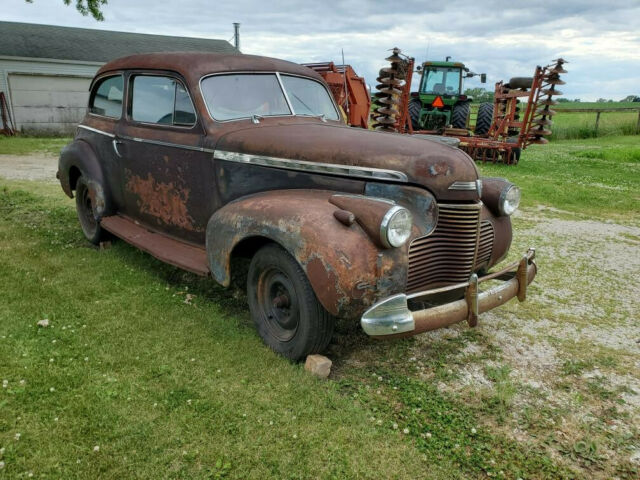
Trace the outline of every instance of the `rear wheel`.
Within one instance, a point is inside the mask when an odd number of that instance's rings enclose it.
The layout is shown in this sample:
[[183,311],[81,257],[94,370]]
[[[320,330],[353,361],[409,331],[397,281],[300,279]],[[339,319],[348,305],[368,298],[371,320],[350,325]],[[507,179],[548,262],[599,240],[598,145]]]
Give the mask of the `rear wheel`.
[[82,230],[88,241],[96,245],[106,237],[106,231],[103,230],[95,215],[95,210],[86,179],[82,175],[77,179],[75,195],[76,199],[76,205],[77,213]]
[[421,128],[419,120],[420,120],[420,114],[422,107],[421,101],[417,98],[412,98],[409,103],[408,107],[409,115],[411,122],[413,130],[420,130]]
[[488,133],[492,123],[493,119],[493,113],[494,107],[493,103],[482,103],[479,107],[474,133],[477,135],[484,135]]
[[318,301],[305,273],[297,262],[287,251],[274,243],[260,249],[253,258],[249,267],[247,282],[247,289],[250,311],[259,334],[265,343],[278,353],[294,361],[305,358],[309,354],[322,352],[327,346],[333,334],[334,319]]
[[470,110],[470,102],[457,103],[459,104],[454,105],[452,113],[452,117],[451,121],[453,128],[459,128],[463,129],[467,128],[468,121]]

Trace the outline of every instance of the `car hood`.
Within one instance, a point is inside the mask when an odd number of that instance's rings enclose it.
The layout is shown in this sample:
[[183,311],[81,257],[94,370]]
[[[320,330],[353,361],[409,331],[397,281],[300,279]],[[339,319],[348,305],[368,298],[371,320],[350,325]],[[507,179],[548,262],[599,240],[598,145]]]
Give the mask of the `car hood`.
[[461,150],[433,140],[392,133],[386,133],[330,124],[305,122],[300,124],[258,125],[230,132],[217,139],[216,150],[297,160],[400,171],[407,176],[409,183],[426,187],[440,200],[478,200],[477,190],[453,190],[449,188],[455,182],[475,182],[478,178],[478,171],[472,159]]

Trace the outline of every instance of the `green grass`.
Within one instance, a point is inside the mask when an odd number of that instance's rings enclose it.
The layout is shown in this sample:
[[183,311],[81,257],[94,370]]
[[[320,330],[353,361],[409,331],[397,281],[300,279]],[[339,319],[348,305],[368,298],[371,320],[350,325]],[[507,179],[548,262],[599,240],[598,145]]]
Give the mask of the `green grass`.
[[637,136],[617,137],[558,142],[552,144],[531,146],[523,152],[518,165],[508,167],[503,165],[483,164],[479,165],[482,174],[486,176],[501,176],[507,178],[520,186],[523,194],[522,205],[526,207],[545,205],[583,215],[605,218],[632,219],[640,209],[640,143]]
[[[0,392],[0,447],[4,449],[0,478],[26,477],[29,472],[51,478],[405,478],[452,476],[455,470],[447,460],[433,464],[412,453],[413,445],[370,424],[367,410],[342,393],[334,382],[322,382],[308,375],[300,365],[292,364],[263,347],[250,321],[245,302],[213,284],[165,265],[119,241],[106,251],[91,249],[80,233],[71,201],[47,184],[0,182],[0,274],[3,299],[0,305],[0,378],[8,383]],[[39,329],[35,322],[47,317],[53,326]],[[190,305],[184,303],[186,291],[195,296]]]
[[71,138],[57,137],[39,137],[21,136],[7,137],[0,134],[0,154],[5,154],[20,155],[34,153],[44,153],[57,155],[63,147],[71,141]]

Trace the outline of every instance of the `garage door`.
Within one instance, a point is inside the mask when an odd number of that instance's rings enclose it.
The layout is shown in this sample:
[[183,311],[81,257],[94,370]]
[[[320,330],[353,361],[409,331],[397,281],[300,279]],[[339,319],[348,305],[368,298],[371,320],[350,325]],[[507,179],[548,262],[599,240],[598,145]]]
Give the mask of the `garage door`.
[[9,89],[14,120],[17,128],[26,131],[45,131],[51,133],[67,133],[73,131],[85,114],[88,100],[88,90],[91,79],[67,76],[13,74],[9,74]]

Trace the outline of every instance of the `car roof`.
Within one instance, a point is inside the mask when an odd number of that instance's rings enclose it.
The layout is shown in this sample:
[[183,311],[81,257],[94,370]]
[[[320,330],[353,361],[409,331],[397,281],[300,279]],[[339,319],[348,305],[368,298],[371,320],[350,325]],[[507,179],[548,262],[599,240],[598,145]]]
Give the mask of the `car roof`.
[[95,76],[111,71],[140,69],[149,70],[161,70],[178,72],[190,82],[197,83],[202,76],[209,74],[228,72],[256,72],[275,71],[311,77],[322,81],[322,77],[310,68],[288,61],[262,56],[239,54],[225,54],[201,52],[172,52],[170,53],[154,53],[133,55],[112,60],[101,67]]

